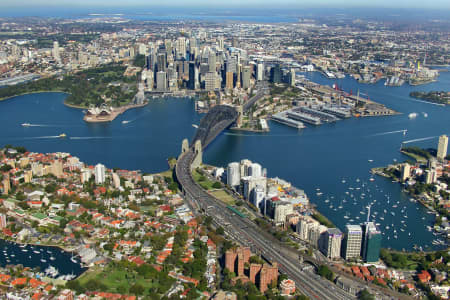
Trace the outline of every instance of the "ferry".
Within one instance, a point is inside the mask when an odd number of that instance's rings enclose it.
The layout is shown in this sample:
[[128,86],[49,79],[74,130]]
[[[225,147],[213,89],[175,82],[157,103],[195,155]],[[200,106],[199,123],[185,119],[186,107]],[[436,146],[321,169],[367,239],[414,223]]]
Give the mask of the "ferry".
[[57,137],[61,138],[65,138],[68,136],[64,133],[62,133]]
[[22,123],[21,126],[26,127],[28,127],[32,125],[29,123]]

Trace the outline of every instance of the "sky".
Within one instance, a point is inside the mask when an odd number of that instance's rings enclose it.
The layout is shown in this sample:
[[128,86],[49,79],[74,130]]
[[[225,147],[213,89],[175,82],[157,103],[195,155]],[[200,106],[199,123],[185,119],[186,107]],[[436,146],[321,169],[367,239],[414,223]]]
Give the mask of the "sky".
[[230,8],[248,7],[267,8],[296,8],[296,9],[316,7],[337,7],[335,8],[354,7],[416,8],[433,9],[450,9],[450,0],[431,0],[427,1],[419,0],[379,0],[375,1],[359,0],[168,0],[164,1],[158,0],[15,0],[11,1],[5,0],[0,0],[0,8],[13,8],[37,6],[41,7],[45,6],[50,7],[79,6],[77,7],[127,7],[133,6],[148,7],[167,7]]

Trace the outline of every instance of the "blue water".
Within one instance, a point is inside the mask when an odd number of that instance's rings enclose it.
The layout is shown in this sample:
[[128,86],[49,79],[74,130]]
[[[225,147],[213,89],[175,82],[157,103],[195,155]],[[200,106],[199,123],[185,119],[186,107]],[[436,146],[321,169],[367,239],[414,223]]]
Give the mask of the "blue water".
[[[317,82],[330,85],[336,82],[345,90],[367,94],[374,100],[380,102],[404,114],[395,116],[366,118],[354,118],[316,127],[309,127],[301,131],[271,122],[271,132],[266,134],[244,134],[229,132],[222,133],[208,148],[204,156],[204,161],[209,164],[224,166],[230,162],[248,158],[260,163],[267,168],[269,177],[278,176],[305,190],[313,203],[341,229],[352,219],[354,224],[366,220],[366,215],[360,213],[368,203],[373,203],[372,215],[384,233],[382,246],[400,249],[412,249],[414,244],[432,247],[431,241],[436,238],[425,227],[433,224],[433,217],[419,204],[410,202],[408,196],[402,192],[399,185],[381,177],[374,177],[375,181],[370,181],[369,168],[390,164],[394,159],[401,161],[406,159],[399,151],[400,144],[405,141],[427,138],[427,140],[408,143],[422,147],[436,147],[438,135],[450,133],[450,108],[416,101],[407,95],[413,90],[448,90],[450,86],[450,72],[440,74],[439,82],[417,87],[385,87],[381,81],[375,85],[358,84],[354,79],[330,80],[317,73],[306,73],[307,77]],[[35,152],[48,152],[65,151],[77,156],[83,161],[92,164],[101,162],[110,168],[140,169],[145,172],[157,172],[167,169],[166,157],[179,155],[182,138],[193,136],[195,129],[191,124],[198,124],[201,116],[195,113],[192,100],[184,99],[153,100],[146,107],[128,111],[109,124],[87,124],[82,121],[82,111],[63,106],[64,94],[44,93],[17,97],[0,103],[0,137],[3,144],[22,145]],[[407,117],[410,112],[418,112],[419,116],[412,120]],[[19,125],[24,122],[40,125],[25,128]],[[65,140],[56,136],[64,132],[69,136]],[[408,129],[406,136],[394,131]],[[316,196],[317,188],[323,192],[322,196]],[[122,125],[123,120],[132,121]],[[423,112],[429,114],[426,119]],[[347,213],[348,219],[343,218]]]
[[[33,245],[27,245],[22,248],[18,244],[0,239],[0,266],[4,267],[9,264],[15,265],[22,264],[23,266],[32,268],[39,267],[41,272],[43,272],[50,266],[54,266],[59,272],[59,276],[72,274],[77,276],[84,272],[87,269],[82,267],[79,263],[75,263],[71,261],[71,254],[63,251],[59,248]],[[56,260],[49,260],[53,256]],[[47,261],[42,263],[41,259]],[[37,251],[40,253],[35,253],[32,251]],[[80,261],[76,258],[77,261]]]

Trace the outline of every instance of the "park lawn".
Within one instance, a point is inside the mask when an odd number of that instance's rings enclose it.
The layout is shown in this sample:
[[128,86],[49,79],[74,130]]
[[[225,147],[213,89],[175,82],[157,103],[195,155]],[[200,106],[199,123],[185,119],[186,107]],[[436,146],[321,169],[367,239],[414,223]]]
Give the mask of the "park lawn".
[[214,188],[211,186],[215,183],[214,182],[207,179],[206,176],[204,176],[196,171],[195,169],[192,173],[194,179],[202,188],[206,190],[210,190]]
[[210,192],[213,196],[225,203],[229,205],[235,205],[235,199],[230,195],[223,190],[215,190]]
[[[106,285],[108,291],[114,293],[119,293],[118,288],[122,286],[126,288],[127,292],[128,292],[129,287],[137,283],[146,288],[144,294],[148,294],[148,289],[152,287],[158,287],[158,283],[152,283],[152,279],[145,279],[144,277],[140,276],[133,272],[128,272],[123,269],[116,269],[108,266],[103,269],[96,266],[92,271],[87,272],[77,279],[81,285],[85,285],[88,282],[92,280],[97,280],[101,282]],[[126,278],[127,273],[130,278]]]
[[408,156],[414,159],[418,162],[423,162],[421,163],[427,162],[427,158],[424,157],[416,154],[404,151],[401,151],[402,154],[403,152],[403,154]]

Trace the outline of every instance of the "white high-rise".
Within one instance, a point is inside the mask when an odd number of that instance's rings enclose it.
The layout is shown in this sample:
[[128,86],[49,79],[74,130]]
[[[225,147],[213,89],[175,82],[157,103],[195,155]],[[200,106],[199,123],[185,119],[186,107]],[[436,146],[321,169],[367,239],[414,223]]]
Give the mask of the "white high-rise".
[[60,56],[59,45],[58,41],[54,41],[53,45],[52,54],[54,59],[59,61],[60,60]]
[[248,169],[248,176],[257,177],[262,177],[262,166],[260,164],[256,163],[252,163],[250,167]]
[[441,135],[439,138],[437,153],[437,159],[441,161],[443,161],[445,158],[447,154],[448,142],[448,136],[446,135]]
[[95,183],[98,184],[103,184],[105,181],[105,166],[101,164],[97,164],[94,169]]
[[229,163],[227,169],[227,184],[232,187],[236,187],[240,185],[240,167],[239,163],[235,162],[231,162],[233,163]]

